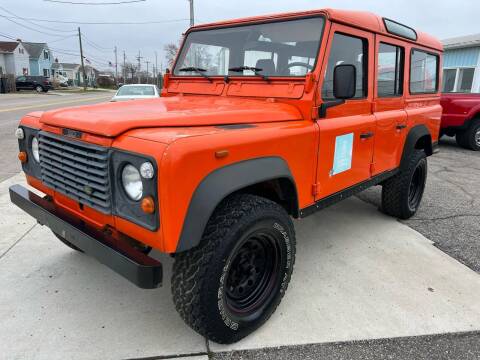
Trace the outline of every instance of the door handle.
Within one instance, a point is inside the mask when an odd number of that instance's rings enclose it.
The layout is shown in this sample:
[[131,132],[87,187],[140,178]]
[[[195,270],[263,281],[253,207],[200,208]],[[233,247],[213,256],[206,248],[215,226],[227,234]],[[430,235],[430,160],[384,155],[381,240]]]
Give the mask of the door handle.
[[364,133],[361,133],[360,135],[360,139],[366,139],[374,136],[374,133],[372,132],[368,132]]
[[398,130],[402,130],[406,128],[408,126],[404,124],[399,124],[401,125],[397,125],[396,128]]

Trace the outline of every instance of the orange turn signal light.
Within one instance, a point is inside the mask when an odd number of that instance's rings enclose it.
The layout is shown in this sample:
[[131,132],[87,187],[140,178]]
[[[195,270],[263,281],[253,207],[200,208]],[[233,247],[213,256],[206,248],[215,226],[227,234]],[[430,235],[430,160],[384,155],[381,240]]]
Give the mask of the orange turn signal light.
[[21,163],[26,163],[27,161],[27,153],[22,151],[23,152],[19,152],[18,156],[18,160],[19,159]]
[[153,198],[150,196],[143,198],[141,202],[141,207],[142,211],[148,214],[151,214],[155,212],[155,204]]

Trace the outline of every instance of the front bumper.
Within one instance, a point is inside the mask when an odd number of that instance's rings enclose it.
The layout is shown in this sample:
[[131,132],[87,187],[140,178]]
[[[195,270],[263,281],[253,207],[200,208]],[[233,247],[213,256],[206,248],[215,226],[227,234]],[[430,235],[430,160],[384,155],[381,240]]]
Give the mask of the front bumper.
[[14,185],[9,188],[10,198],[13,203],[32,216],[42,225],[46,225],[55,233],[61,236],[86,253],[124,277],[139,287],[145,289],[151,289],[161,286],[163,273],[161,263],[126,244],[120,243],[106,234],[86,226],[83,222],[71,217],[55,208],[53,203],[37,195],[20,185]]

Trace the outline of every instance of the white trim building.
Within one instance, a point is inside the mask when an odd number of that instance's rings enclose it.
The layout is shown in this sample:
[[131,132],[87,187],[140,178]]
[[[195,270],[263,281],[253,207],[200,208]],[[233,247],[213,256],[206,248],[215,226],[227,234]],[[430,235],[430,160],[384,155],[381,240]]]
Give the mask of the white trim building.
[[480,34],[466,36],[447,39],[442,41],[445,51],[443,65],[443,92],[467,92],[480,93]]

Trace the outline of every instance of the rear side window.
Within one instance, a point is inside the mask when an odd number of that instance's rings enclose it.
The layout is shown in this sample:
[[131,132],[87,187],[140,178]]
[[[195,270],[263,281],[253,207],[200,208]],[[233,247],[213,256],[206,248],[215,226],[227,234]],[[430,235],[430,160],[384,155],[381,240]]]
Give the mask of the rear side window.
[[377,80],[378,94],[379,97],[389,97],[400,96],[403,94],[404,54],[404,49],[400,47],[384,43],[380,43],[378,55],[378,76]]
[[356,68],[357,80],[356,82],[357,86],[354,98],[363,98],[367,96],[367,70],[366,66],[368,62],[367,58],[368,46],[367,40],[338,33],[334,34],[325,77],[322,90],[322,99],[333,99],[333,80],[334,70],[337,65],[345,64],[354,65]]
[[411,54],[410,77],[410,94],[433,93],[437,92],[438,78],[438,66],[439,60],[438,56],[419,50],[412,50]]

